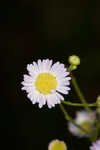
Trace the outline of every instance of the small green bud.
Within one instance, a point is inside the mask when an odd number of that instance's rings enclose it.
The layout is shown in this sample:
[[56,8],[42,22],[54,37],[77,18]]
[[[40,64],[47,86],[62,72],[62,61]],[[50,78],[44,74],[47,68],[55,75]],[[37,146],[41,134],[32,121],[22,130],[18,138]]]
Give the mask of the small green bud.
[[78,65],[80,65],[80,58],[78,56],[74,55],[70,56],[69,56],[68,60],[69,64],[77,66]]
[[77,66],[75,65],[71,65],[71,70],[76,70],[77,68]]
[[50,142],[48,148],[48,150],[67,150],[67,148],[66,144],[62,141],[56,140],[54,140]]
[[70,71],[76,70],[77,68],[77,66],[75,65],[70,65],[68,69]]

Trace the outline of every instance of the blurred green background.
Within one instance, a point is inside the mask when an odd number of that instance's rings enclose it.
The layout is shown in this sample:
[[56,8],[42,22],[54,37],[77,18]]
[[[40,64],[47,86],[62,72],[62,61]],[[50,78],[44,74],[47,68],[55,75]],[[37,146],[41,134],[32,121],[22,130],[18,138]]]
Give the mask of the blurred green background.
[[[8,148],[16,150],[46,150],[49,142],[54,139],[64,140],[67,144],[69,148],[68,150],[78,150],[83,149],[88,150],[88,147],[91,143],[86,139],[80,139],[80,140],[76,137],[71,136],[67,128],[67,123],[64,119],[64,117],[60,110],[58,104],[54,109],[49,109],[45,106],[40,110],[37,105],[32,105],[30,101],[27,98],[24,92],[21,91],[21,81],[23,80],[23,76],[26,72],[26,65],[34,60],[47,58],[55,60],[53,62],[59,61],[68,65],[67,57],[73,54],[77,54],[81,59],[81,64],[78,69],[78,70],[74,72],[75,75],[81,88],[89,102],[94,102],[96,98],[100,93],[100,1],[80,0],[73,0],[69,1],[63,0],[62,1],[58,0],[21,0],[19,1],[6,1],[0,2],[0,30],[1,72],[1,113],[1,134],[2,142],[3,149]],[[73,101],[76,99],[78,103],[79,101],[73,89],[66,98],[67,99]],[[67,107],[68,112],[74,117],[75,115],[75,111],[83,108],[78,108]]]

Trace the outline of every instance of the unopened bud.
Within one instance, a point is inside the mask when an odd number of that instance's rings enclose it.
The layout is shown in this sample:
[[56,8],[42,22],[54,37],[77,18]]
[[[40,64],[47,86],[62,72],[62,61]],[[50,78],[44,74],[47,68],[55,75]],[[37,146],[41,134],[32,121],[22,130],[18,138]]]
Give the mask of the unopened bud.
[[48,150],[67,150],[67,146],[66,146],[65,142],[57,140],[54,140],[50,142],[48,148]]
[[78,56],[74,55],[70,56],[69,56],[68,60],[69,64],[77,66],[78,65],[80,65],[80,58]]

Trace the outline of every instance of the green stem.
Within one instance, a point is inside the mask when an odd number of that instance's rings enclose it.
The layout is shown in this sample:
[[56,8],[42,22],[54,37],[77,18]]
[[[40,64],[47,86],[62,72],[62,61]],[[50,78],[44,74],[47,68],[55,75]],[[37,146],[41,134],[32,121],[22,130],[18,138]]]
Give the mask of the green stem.
[[83,106],[93,107],[97,106],[97,103],[87,104],[85,104],[81,103],[83,104],[79,103],[73,103],[69,101],[62,101],[62,103],[68,105],[72,106],[85,107]]
[[98,137],[100,129],[100,114],[99,117],[97,121],[96,122],[96,128],[93,135],[92,134],[93,140],[94,141],[96,141]]
[[84,105],[85,109],[89,112],[92,110],[87,106],[87,103],[80,89],[74,76],[72,74],[72,83],[78,96]]
[[75,126],[84,132],[87,133],[85,130],[86,129],[84,129],[79,125],[74,122],[74,121],[69,115],[62,104],[59,105],[63,113],[64,113],[65,117],[66,120],[69,121]]

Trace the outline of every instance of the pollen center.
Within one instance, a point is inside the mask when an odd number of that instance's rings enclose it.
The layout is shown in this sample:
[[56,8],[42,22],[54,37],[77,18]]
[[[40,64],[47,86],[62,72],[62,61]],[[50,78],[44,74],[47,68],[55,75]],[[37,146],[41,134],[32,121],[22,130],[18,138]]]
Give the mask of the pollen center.
[[35,83],[37,90],[41,93],[47,95],[45,94],[50,94],[52,90],[56,89],[57,85],[57,81],[55,77],[52,75],[48,73],[43,73],[39,74],[37,78]]

